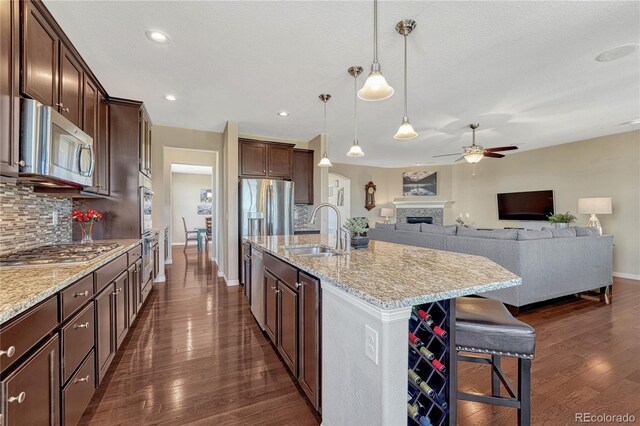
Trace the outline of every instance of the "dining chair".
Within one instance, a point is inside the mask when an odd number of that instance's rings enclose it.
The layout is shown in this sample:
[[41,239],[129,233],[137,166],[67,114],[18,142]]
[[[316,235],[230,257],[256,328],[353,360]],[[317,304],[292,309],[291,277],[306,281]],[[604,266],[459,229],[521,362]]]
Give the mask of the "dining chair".
[[185,235],[185,245],[183,250],[186,251],[187,246],[189,241],[198,241],[197,232],[198,231],[189,231],[187,227],[185,218],[183,216],[182,219]]
[[212,241],[212,217],[207,217],[205,218],[206,226],[206,239],[207,245],[206,243],[206,248],[208,251],[209,244],[208,243]]

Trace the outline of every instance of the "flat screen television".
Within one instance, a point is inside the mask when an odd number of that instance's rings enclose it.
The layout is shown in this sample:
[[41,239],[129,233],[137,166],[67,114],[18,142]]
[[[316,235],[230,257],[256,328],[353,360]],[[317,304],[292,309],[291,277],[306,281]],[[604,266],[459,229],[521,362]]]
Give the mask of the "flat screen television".
[[512,193],[497,193],[498,211],[499,220],[539,221],[548,221],[548,215],[554,214],[554,195],[552,190],[545,190],[541,191],[516,192]]

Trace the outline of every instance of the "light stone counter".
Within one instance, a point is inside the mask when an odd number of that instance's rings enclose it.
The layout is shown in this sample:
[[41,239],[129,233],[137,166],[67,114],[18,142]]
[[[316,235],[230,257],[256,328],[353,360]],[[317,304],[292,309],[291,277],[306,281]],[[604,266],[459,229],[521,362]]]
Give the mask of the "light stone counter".
[[382,309],[394,309],[447,299],[520,285],[522,279],[485,257],[371,240],[367,249],[352,250],[350,254],[328,257],[304,257],[290,253],[285,247],[322,244],[334,248],[334,239],[326,235],[289,235],[284,236],[250,237],[245,240],[271,254],[317,277],[325,284],[329,284]]
[[119,247],[88,262],[69,264],[55,264],[32,266],[0,267],[0,324],[13,318],[59,291],[114,259],[142,242],[140,239],[124,239],[122,240],[96,240],[96,242],[112,242],[120,244]]

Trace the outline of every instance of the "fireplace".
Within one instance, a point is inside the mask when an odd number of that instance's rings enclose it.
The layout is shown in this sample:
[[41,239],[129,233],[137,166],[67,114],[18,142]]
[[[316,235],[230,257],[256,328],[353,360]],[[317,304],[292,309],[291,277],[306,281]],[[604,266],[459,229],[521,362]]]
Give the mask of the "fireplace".
[[406,222],[410,224],[424,223],[429,224],[433,224],[433,217],[429,216],[409,216],[407,217],[406,218]]
[[454,201],[436,201],[427,196],[412,196],[410,197],[402,197],[393,199],[393,203],[396,207],[396,219],[397,223],[427,223],[437,225],[443,225],[445,208],[449,207]]

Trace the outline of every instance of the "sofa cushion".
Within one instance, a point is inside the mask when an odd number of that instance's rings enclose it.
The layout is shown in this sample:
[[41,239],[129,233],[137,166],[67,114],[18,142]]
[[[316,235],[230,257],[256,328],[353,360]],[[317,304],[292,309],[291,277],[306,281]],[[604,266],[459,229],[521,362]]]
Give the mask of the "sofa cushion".
[[388,223],[390,224],[377,222],[375,224],[375,228],[378,229],[395,230],[396,228],[396,224],[392,223]]
[[517,230],[513,229],[480,230],[473,228],[457,227],[457,236],[471,237],[478,238],[496,239],[503,240],[517,240]]
[[587,227],[575,227],[576,235],[577,236],[596,236],[600,235],[598,230],[597,228]]
[[395,229],[405,231],[420,232],[420,224],[398,223],[397,222]]
[[547,230],[517,230],[517,240],[532,240],[545,239],[549,239],[553,238],[553,234],[550,230],[546,229]]
[[549,230],[552,232],[553,238],[562,238],[575,237],[576,235],[576,230],[574,227],[560,228],[551,228],[543,227],[542,230]]
[[443,226],[423,223],[422,222],[420,231],[424,233],[438,234],[443,235],[455,235],[457,227],[456,225],[447,226]]

